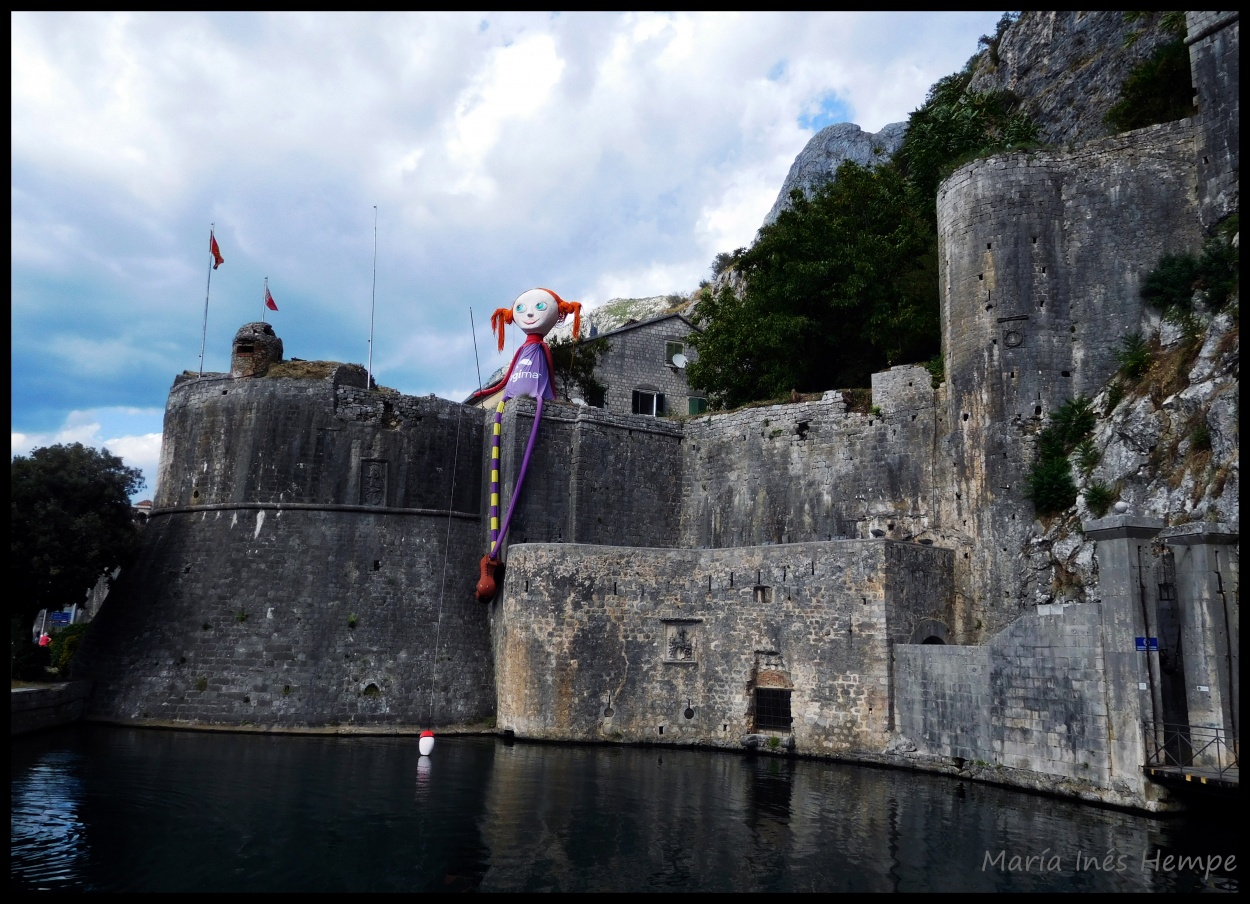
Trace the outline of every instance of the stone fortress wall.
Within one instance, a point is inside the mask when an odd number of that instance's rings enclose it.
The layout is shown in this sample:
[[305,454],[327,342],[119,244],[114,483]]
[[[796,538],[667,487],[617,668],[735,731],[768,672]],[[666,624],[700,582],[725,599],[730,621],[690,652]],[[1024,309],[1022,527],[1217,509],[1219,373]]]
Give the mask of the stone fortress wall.
[[951,430],[941,483],[954,493],[940,496],[939,521],[975,538],[992,553],[972,565],[968,593],[984,602],[992,629],[999,629],[1018,614],[1025,584],[1020,553],[1033,519],[1021,511],[1025,475],[1033,460],[1033,438],[1056,408],[1080,396],[1094,397],[1117,370],[1114,354],[1122,336],[1150,333],[1150,314],[1140,297],[1141,281],[1165,254],[1195,249],[1202,244],[1193,167],[1194,129],[1187,120],[1091,142],[1075,150],[1004,154],[967,165],[948,178],[939,189],[938,212],[944,346]]
[[493,664],[481,606],[458,589],[475,569],[481,527],[479,458],[486,433],[479,412],[442,399],[405,397],[365,391],[363,368],[356,385],[344,385],[338,372],[324,379],[213,376],[178,381],[167,404],[159,486],[140,561],[127,571],[94,622],[81,667],[97,683],[86,715],[99,718],[233,726],[391,725],[482,721],[494,712]]
[[[288,729],[347,727],[403,731],[490,723],[523,737],[770,748],[833,756],[939,767],[979,760],[998,768],[987,776],[1140,807],[1162,805],[1141,776],[1143,716],[1228,711],[1228,697],[1161,706],[1163,677],[1130,646],[1164,610],[1202,639],[1207,608],[1236,598],[1236,531],[1212,526],[1169,541],[1196,562],[1216,542],[1225,576],[1193,567],[1174,580],[1172,609],[1141,575],[1163,524],[1121,515],[1087,526],[1100,562],[1100,597],[1076,606],[1031,606],[1024,548],[1035,525],[1022,485],[1044,417],[1078,394],[1093,395],[1112,374],[1117,339],[1153,326],[1137,288],[1162,254],[1199,246],[1207,211],[1236,197],[1236,102],[1211,58],[1236,60],[1236,21],[1192,46],[1196,69],[1232,112],[1232,139],[1201,116],[1061,150],[1006,154],[968,164],[943,183],[939,200],[946,383],[935,389],[923,367],[899,367],[873,376],[872,412],[851,412],[842,396],[673,421],[550,402],[511,527],[500,597],[483,607],[471,590],[487,543],[489,412],[447,401],[367,391],[350,364],[314,380],[242,374],[180,380],[169,396],[159,489],[141,558],[103,608],[81,658],[96,686],[87,717],[143,723]],[[519,398],[506,406],[501,447],[505,507],[534,421],[535,402]],[[793,731],[760,730],[755,709],[760,690],[785,693]],[[1205,661],[1199,642],[1185,662]]]

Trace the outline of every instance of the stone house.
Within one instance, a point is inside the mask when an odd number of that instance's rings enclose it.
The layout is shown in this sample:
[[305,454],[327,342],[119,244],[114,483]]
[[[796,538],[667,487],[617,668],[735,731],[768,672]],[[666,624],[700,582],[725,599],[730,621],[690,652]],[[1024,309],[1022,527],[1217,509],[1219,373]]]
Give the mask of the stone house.
[[682,314],[670,314],[645,320],[627,323],[618,328],[596,335],[592,332],[588,338],[604,338],[610,347],[596,369],[596,379],[606,387],[602,397],[582,400],[590,405],[620,414],[641,414],[660,416],[668,414],[689,415],[702,413],[708,406],[704,392],[689,387],[685,372],[686,364],[698,358],[687,337],[698,329]]
[[[585,399],[576,388],[571,401],[619,414],[641,414],[653,416],[700,414],[708,408],[704,392],[689,387],[685,373],[686,364],[698,358],[687,337],[698,329],[683,315],[675,313],[631,322],[599,334],[593,326],[583,340],[602,338],[608,341],[610,347],[596,368],[595,377],[605,388],[601,395]],[[474,401],[477,406],[494,410],[502,391]],[[504,376],[502,368],[489,377],[488,385]]]

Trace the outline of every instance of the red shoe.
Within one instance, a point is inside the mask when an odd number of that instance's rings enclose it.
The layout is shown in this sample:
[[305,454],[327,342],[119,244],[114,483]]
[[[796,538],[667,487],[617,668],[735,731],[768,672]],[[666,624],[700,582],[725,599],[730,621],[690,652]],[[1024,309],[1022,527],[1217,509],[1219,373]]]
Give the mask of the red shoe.
[[499,564],[498,560],[492,558],[488,554],[483,556],[480,562],[480,576],[475,590],[476,597],[480,602],[487,603],[493,600],[497,592],[495,576]]

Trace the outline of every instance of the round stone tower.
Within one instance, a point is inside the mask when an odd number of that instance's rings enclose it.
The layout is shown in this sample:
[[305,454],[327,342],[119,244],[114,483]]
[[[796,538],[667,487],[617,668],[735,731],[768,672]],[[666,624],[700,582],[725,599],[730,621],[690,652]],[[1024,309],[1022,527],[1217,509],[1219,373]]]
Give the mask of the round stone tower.
[[231,362],[231,377],[263,376],[271,366],[283,361],[283,344],[281,338],[277,337],[271,325],[264,322],[254,322],[243,325],[237,332],[232,345]]

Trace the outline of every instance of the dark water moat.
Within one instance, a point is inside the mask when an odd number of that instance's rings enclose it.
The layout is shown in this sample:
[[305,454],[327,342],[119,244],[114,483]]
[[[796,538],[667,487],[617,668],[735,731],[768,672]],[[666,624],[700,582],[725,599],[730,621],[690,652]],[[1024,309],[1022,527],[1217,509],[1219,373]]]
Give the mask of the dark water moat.
[[998,891],[1238,891],[1238,833],[1227,822],[1205,814],[1152,818],[925,774],[823,762],[694,750],[528,744],[481,737],[440,737],[431,757],[420,758],[415,738],[285,736],[164,731],[81,724],[12,740],[11,890],[112,892],[751,891],[987,892]]

